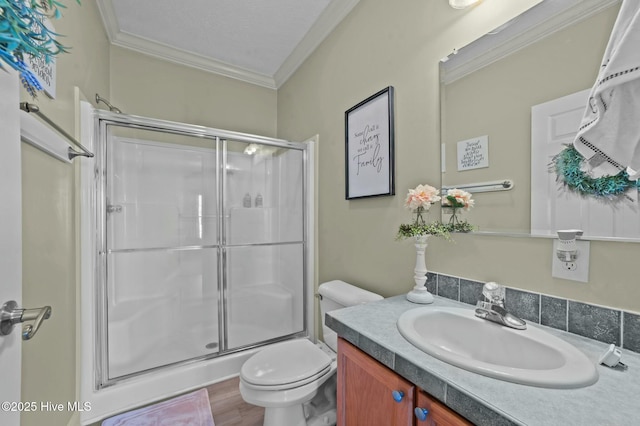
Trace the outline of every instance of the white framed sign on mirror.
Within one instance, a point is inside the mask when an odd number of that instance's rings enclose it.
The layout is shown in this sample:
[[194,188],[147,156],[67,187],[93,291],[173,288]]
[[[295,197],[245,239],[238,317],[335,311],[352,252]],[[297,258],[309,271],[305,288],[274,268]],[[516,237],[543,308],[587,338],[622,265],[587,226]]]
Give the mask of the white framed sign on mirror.
[[478,137],[457,142],[457,155],[458,171],[461,171],[489,167],[488,144],[488,135]]

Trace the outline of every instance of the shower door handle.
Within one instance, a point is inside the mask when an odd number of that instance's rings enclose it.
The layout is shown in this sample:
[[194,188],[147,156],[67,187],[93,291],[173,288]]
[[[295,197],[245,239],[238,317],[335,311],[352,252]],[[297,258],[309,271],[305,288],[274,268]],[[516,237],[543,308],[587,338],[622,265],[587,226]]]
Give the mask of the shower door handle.
[[121,213],[123,209],[124,208],[120,205],[107,205],[107,210],[106,208],[107,213]]
[[0,310],[0,336],[8,335],[12,332],[15,325],[21,323],[32,321],[34,322],[25,326],[22,333],[22,340],[30,340],[38,331],[43,321],[50,318],[52,310],[50,306],[45,306],[41,308],[29,309],[23,309],[19,308],[16,302],[12,300],[3,304]]

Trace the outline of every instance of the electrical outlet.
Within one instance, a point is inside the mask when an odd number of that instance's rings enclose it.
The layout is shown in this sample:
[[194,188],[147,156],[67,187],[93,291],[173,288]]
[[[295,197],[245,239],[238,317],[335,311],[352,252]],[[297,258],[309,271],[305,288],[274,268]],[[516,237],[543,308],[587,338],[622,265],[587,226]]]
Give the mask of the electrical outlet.
[[554,240],[553,244],[552,261],[552,277],[588,283],[589,269],[589,262],[590,242],[581,240],[576,241],[578,251],[575,260],[568,261],[564,261],[558,258],[556,252],[558,244],[558,240]]

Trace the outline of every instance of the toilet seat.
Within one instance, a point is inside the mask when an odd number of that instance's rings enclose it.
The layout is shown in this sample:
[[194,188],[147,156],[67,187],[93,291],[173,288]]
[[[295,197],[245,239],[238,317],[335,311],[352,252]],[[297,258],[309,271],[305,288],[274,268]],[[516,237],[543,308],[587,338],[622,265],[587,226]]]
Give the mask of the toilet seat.
[[306,338],[282,343],[262,350],[244,363],[239,376],[246,386],[254,389],[275,390],[289,389],[304,385],[318,379],[331,371],[332,358]]

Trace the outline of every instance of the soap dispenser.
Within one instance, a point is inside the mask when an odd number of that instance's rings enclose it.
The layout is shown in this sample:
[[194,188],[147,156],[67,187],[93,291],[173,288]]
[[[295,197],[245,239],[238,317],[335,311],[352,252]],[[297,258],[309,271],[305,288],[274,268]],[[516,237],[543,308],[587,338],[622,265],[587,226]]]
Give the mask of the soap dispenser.
[[249,193],[246,193],[243,199],[243,207],[248,208],[252,207],[251,206],[251,197]]

